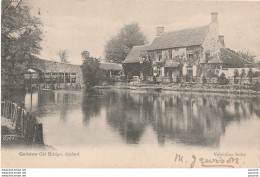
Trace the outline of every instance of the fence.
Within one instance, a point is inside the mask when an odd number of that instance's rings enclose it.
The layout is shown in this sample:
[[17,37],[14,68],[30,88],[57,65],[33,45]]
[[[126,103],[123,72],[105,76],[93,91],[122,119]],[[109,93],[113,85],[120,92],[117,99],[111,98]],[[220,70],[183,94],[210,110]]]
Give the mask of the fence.
[[42,124],[37,121],[35,117],[28,113],[22,108],[18,106],[18,105],[7,100],[5,100],[1,102],[1,116],[11,120],[12,123],[14,124],[16,133],[23,138],[26,144],[31,145],[44,145],[43,136],[43,129]]

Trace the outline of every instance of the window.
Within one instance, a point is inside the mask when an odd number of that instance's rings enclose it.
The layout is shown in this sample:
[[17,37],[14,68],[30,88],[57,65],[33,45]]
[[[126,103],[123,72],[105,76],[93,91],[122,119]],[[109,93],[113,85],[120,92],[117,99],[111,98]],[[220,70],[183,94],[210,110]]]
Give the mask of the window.
[[168,50],[169,54],[169,59],[172,59],[172,50]]
[[157,61],[161,61],[162,57],[162,51],[157,51],[156,54],[156,59]]
[[207,51],[205,55],[206,61],[207,64],[210,59],[210,53],[208,52]]
[[192,66],[188,66],[186,67],[187,71],[187,75],[192,76],[193,74],[193,70]]
[[161,73],[161,69],[159,67],[155,67],[154,70],[154,75],[158,77],[158,75],[159,77]]
[[76,83],[76,73],[72,73],[71,76],[71,81],[72,83]]
[[189,54],[187,54],[187,58],[188,60],[193,59],[193,54],[191,53]]

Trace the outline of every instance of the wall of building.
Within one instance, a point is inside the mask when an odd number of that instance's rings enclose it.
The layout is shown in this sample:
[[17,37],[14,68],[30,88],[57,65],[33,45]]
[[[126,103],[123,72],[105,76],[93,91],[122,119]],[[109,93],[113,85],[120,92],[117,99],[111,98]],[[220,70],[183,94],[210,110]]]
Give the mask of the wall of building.
[[69,83],[65,84],[61,84],[61,88],[65,87],[65,85],[72,86],[72,87],[77,86],[84,87],[82,70],[81,69],[80,65],[76,65],[65,63],[58,62],[45,60],[39,59],[33,59],[35,60],[31,60],[29,66],[28,64],[28,69],[33,69],[39,72],[52,74],[53,73],[61,73],[69,75],[70,74],[76,74],[76,82],[72,84]]

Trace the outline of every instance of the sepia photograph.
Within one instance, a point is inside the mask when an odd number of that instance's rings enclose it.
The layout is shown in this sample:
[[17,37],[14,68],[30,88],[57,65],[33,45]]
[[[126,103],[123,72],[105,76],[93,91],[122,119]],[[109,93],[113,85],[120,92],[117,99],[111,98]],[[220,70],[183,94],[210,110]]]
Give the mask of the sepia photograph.
[[120,0],[1,0],[1,168],[223,168],[260,168],[260,10],[260,1],[220,1]]

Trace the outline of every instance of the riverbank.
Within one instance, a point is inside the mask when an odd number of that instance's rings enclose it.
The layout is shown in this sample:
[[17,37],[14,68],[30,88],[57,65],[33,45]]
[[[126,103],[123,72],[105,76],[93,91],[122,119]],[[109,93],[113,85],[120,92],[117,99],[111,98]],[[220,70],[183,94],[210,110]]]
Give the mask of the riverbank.
[[43,128],[42,124],[37,121],[36,117],[32,115],[23,108],[17,105],[17,104],[7,100],[3,100],[2,102],[1,100],[1,126],[2,130],[1,132],[2,136],[1,138],[2,146],[13,147],[17,146],[38,147],[44,147],[43,134]]
[[20,148],[18,149],[27,148],[37,148],[46,151],[46,150],[50,151],[55,149],[52,146],[44,144],[28,144],[28,142],[25,137],[20,136],[20,134],[16,132],[14,123],[9,119],[5,118],[6,117],[1,116],[1,144],[2,148],[13,149],[15,149]]
[[4,117],[1,117],[1,143],[2,147],[15,147],[26,146],[25,139],[17,134],[15,130],[15,127],[11,121],[11,120]]
[[94,88],[101,89],[128,89],[132,90],[153,91],[171,91],[192,92],[211,93],[234,94],[239,95],[243,94],[252,95],[260,95],[260,91],[255,91],[245,86],[240,87],[235,85],[229,86],[231,85],[199,85],[193,84],[195,85],[190,84],[174,85],[168,84],[168,85],[148,84],[137,84],[133,85],[127,84],[119,84],[121,85],[105,86],[97,86]]

